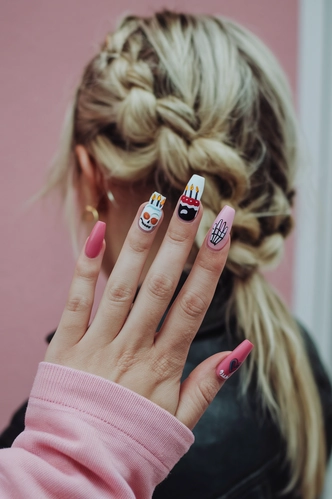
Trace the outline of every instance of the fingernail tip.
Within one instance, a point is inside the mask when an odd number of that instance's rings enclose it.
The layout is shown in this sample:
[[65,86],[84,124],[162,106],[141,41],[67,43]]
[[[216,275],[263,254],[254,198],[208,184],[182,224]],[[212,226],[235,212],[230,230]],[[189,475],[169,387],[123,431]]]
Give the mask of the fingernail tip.
[[247,355],[251,352],[254,347],[254,344],[247,339],[245,339],[236,347],[236,351],[238,349],[242,352],[243,352]]
[[231,218],[233,221],[235,214],[235,209],[232,207],[228,205],[225,205],[219,214],[227,212],[230,219]]
[[250,344],[251,348],[254,348],[254,345],[250,340],[246,339],[242,342],[248,345],[248,348]]
[[193,174],[189,181],[189,183],[193,182],[200,183],[203,187],[205,183],[205,178],[202,176],[197,174]]
[[99,227],[102,228],[106,229],[106,223],[102,221],[97,221],[95,226],[99,228]]

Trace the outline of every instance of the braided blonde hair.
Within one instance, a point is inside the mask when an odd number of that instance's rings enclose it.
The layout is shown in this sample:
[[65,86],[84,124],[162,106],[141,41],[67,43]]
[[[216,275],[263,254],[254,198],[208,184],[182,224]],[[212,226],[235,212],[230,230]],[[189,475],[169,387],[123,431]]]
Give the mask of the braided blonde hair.
[[323,483],[326,461],[322,412],[318,393],[299,330],[283,303],[262,276],[261,270],[279,261],[283,251],[284,239],[292,228],[291,210],[297,153],[297,137],[296,122],[287,82],[274,56],[256,37],[232,22],[209,16],[193,16],[162,11],[150,18],[127,17],[115,32],[108,36],[101,50],[86,68],[67,121],[61,149],[46,189],[61,185],[67,200],[77,187],[78,177],[74,156],[74,145],[83,144],[106,178],[114,178],[133,182],[153,176],[161,191],[169,196],[170,185],[175,199],[192,173],[203,175],[207,181],[203,196],[204,214],[196,242],[199,246],[216,215],[225,204],[233,206],[236,212],[232,234],[232,243],[227,264],[227,274],[232,280],[232,292],[228,302],[228,314],[237,319],[238,333],[256,344],[244,377],[246,387],[255,372],[263,408],[272,414],[285,440],[291,473],[287,490],[298,489],[304,499],[313,499],[320,493]]

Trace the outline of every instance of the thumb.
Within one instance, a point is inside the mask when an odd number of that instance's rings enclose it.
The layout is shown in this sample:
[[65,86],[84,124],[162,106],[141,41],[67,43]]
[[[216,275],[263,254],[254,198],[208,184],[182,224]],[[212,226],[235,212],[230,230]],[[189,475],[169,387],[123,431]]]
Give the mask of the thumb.
[[180,389],[179,402],[175,417],[190,429],[193,429],[207,408],[211,403],[225,382],[242,364],[253,348],[253,344],[249,340],[244,340],[240,345],[231,352],[224,352],[213,355],[204,361],[196,367],[182,384]]

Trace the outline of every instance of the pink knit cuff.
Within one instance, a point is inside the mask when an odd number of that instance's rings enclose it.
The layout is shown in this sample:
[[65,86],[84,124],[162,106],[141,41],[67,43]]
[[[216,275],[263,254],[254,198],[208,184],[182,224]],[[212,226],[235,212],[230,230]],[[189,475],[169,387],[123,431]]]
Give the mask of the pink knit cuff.
[[98,420],[119,430],[144,447],[169,470],[173,467],[176,463],[188,450],[194,441],[194,437],[191,431],[177,419],[165,410],[143,397],[122,386],[101,377],[67,367],[45,362],[41,362],[31,391],[30,400],[36,399],[72,408]]

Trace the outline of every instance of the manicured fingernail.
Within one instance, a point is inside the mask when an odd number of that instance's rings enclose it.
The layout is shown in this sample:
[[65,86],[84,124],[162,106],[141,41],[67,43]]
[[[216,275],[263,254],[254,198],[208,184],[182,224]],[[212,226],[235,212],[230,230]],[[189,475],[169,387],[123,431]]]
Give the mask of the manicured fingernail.
[[204,188],[205,180],[203,177],[195,174],[191,178],[186,187],[183,194],[180,199],[178,210],[178,215],[182,220],[186,221],[190,221],[194,220],[198,213],[200,206],[200,200],[202,196]]
[[98,256],[102,248],[106,229],[106,225],[104,222],[98,221],[95,225],[87,241],[85,248],[85,254],[90,258],[94,258]]
[[218,250],[222,249],[226,244],[229,238],[230,233],[234,218],[235,214],[235,210],[229,206],[227,204],[221,211],[216,218],[208,236],[208,240],[207,244],[211,249]]
[[151,232],[158,224],[161,218],[162,210],[166,200],[167,199],[158,192],[154,192],[151,196],[147,205],[143,209],[138,222],[139,226],[143,231],[147,232]]
[[218,366],[216,370],[217,376],[227,380],[241,365],[250,353],[254,346],[249,340],[245,340],[239,345],[234,349],[232,353],[227,356]]

